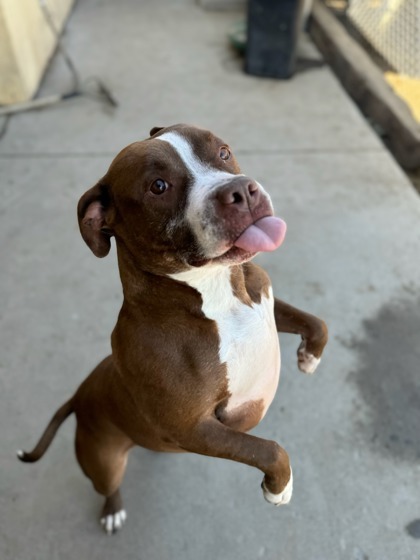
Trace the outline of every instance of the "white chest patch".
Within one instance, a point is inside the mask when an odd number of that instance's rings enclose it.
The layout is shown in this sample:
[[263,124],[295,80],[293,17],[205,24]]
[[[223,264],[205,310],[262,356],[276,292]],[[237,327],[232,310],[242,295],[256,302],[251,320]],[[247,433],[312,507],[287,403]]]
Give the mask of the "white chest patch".
[[217,324],[220,339],[219,352],[220,361],[227,364],[228,387],[231,394],[226,411],[231,411],[249,401],[263,401],[264,405],[263,415],[273,400],[278,384],[280,369],[280,349],[273,311],[274,302],[271,286],[268,298],[263,296],[260,304],[247,305],[243,303],[233,294],[230,279],[231,273],[229,267],[212,265],[172,275],[173,278],[187,283],[199,291],[203,299],[203,311],[208,318],[214,320]]

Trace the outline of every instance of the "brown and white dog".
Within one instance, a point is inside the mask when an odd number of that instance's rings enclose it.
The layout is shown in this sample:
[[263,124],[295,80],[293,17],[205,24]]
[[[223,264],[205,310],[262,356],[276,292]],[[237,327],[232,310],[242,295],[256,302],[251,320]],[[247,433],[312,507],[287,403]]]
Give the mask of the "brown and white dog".
[[74,411],[77,419],[76,455],[83,472],[90,478],[96,490],[106,498],[101,519],[107,534],[119,530],[126,517],[119,490],[130,450],[135,444],[156,451],[180,452],[185,451],[238,461],[260,469],[265,474],[262,485],[265,499],[275,505],[288,504],[292,493],[292,472],[286,451],[275,442],[247,434],[264,416],[275,395],[279,379],[280,353],[277,331],[300,334],[303,339],[298,349],[298,367],[311,374],[317,366],[327,339],[327,328],[322,321],[274,298],[268,274],[250,261],[258,252],[274,250],[282,243],[286,229],[285,223],[274,215],[269,196],[260,184],[242,173],[228,145],[209,131],[186,125],[175,126],[152,129],[150,138],[130,145],[119,153],[102,179],[81,197],[78,207],[78,218],[82,236],[95,255],[102,258],[109,253],[111,236],[115,236],[124,300],[112,338],[112,354],[103,360],[81,385],[72,398],[57,411],[34,450],[29,453],[17,452],[22,461],[35,462],[44,454],[61,423]]

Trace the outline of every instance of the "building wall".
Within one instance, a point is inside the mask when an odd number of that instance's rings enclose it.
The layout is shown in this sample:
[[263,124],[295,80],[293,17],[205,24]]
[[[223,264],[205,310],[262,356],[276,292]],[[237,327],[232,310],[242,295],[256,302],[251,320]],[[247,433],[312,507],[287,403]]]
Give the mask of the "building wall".
[[[36,92],[48,62],[55,49],[56,43],[55,37],[47,23],[40,6],[40,0],[0,0],[0,104],[8,104],[20,102],[30,99]],[[51,14],[56,28],[61,31],[72,6],[74,0],[44,0]]]

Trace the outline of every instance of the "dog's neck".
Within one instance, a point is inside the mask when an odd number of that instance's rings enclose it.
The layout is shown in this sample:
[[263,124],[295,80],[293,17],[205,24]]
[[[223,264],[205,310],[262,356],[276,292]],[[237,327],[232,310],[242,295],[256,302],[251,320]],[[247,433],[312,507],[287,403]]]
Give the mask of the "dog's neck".
[[160,310],[164,307],[173,308],[175,306],[185,308],[194,314],[202,314],[203,298],[204,294],[208,295],[217,307],[229,308],[233,295],[240,299],[246,291],[242,265],[206,265],[171,274],[166,274],[145,270],[137,263],[132,255],[123,244],[117,244],[118,263],[124,298],[124,305],[132,307],[142,306],[146,300],[149,307],[155,304]]

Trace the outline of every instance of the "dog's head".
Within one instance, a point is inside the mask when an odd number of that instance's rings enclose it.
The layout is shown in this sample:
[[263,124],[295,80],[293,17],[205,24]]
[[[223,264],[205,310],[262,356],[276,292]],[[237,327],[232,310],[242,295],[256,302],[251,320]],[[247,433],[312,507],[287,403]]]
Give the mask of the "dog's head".
[[283,221],[274,217],[270,198],[260,184],[241,173],[237,162],[229,146],[209,131],[186,125],[176,125],[165,128],[152,128],[149,139],[129,145],[116,156],[105,176],[80,199],[78,206],[79,225],[83,238],[96,256],[102,257],[108,254],[110,247],[110,237],[115,236],[118,245],[125,248],[140,268],[157,273],[175,273],[212,262],[227,264],[242,263],[252,258],[257,252],[272,250],[279,246],[284,238],[286,227]]

